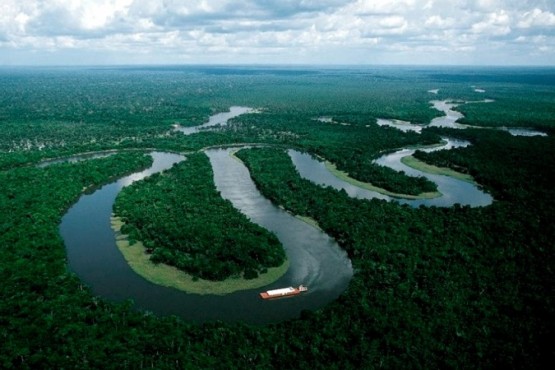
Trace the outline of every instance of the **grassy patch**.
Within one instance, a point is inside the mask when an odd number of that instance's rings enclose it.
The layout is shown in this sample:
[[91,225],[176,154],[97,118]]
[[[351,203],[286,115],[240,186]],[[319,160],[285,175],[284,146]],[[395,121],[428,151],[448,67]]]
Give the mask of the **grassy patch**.
[[317,221],[314,219],[310,217],[306,216],[295,215],[296,218],[318,229],[318,230],[322,230]]
[[418,195],[414,195],[395,193],[375,186],[370,183],[366,183],[352,178],[345,172],[338,170],[336,166],[332,163],[326,160],[325,164],[326,168],[335,176],[340,179],[352,185],[368,190],[377,192],[386,195],[398,198],[413,199],[428,199],[435,198],[441,196],[441,193],[439,191],[422,193]]
[[120,234],[121,227],[124,223],[117,217],[112,217],[111,220],[112,227],[117,234],[116,239],[117,246],[132,269],[138,274],[147,280],[156,284],[173,288],[190,293],[204,295],[208,294],[219,295],[225,295],[236,291],[253,289],[262,287],[274,282],[286,273],[289,267],[289,261],[287,260],[280,266],[273,268],[268,268],[268,272],[260,275],[258,278],[249,280],[239,277],[234,277],[221,281],[212,281],[200,279],[195,279],[190,275],[174,267],[163,264],[156,264],[150,261],[150,256],[146,253],[143,244],[140,242],[130,245],[129,241],[126,235]]
[[417,170],[432,174],[448,176],[463,181],[473,184],[477,184],[476,183],[471,175],[461,173],[445,167],[437,167],[426,163],[412,156],[406,156],[401,159],[401,162],[406,165]]

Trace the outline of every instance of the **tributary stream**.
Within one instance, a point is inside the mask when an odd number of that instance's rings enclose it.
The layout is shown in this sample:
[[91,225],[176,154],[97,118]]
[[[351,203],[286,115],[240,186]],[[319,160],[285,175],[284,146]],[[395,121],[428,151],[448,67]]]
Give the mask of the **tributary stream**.
[[[60,226],[60,232],[67,249],[69,266],[92,290],[94,294],[118,302],[132,300],[137,308],[164,315],[173,314],[192,321],[201,322],[213,320],[242,321],[259,324],[277,322],[296,317],[304,310],[314,310],[336,299],[347,287],[353,273],[351,263],[344,251],[325,233],[282,210],[263,197],[256,188],[246,167],[239,161],[230,155],[232,149],[211,149],[206,151],[213,168],[216,187],[226,199],[254,222],[275,233],[285,248],[290,264],[289,270],[277,281],[264,288],[241,291],[221,296],[191,294],[151,283],[134,272],[129,266],[116,246],[115,234],[111,227],[110,220],[113,205],[119,191],[125,186],[158,172],[168,169],[174,164],[186,159],[182,155],[159,152],[152,152],[154,162],[151,168],[122,178],[115,182],[102,187],[91,194],[84,194],[64,216]],[[379,159],[377,163],[406,171],[409,175],[424,175],[436,182],[444,195],[440,198],[424,200],[396,200],[403,203],[447,206],[457,203],[479,206],[489,204],[492,197],[480,191],[473,185],[457,180],[458,186],[449,190],[434,177],[419,171],[399,167],[399,157],[409,154],[399,151]],[[308,155],[290,150],[289,154],[301,175],[317,183],[345,189],[352,197],[390,199],[386,196],[355,187],[335,177],[325,169],[323,164]],[[309,291],[296,297],[269,301],[262,300],[259,296],[259,291],[302,284],[309,286]],[[232,107],[231,112],[215,115],[206,126],[226,123],[228,119],[253,110],[245,107]],[[185,134],[196,133],[197,129],[177,129]],[[465,144],[448,140],[447,147]]]

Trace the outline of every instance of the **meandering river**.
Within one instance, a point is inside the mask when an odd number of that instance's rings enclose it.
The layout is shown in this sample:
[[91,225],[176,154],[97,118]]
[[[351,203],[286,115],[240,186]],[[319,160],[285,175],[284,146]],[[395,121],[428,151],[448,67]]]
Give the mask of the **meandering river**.
[[[406,121],[378,118],[376,123],[380,126],[390,126],[405,132],[412,131],[420,133],[424,127],[446,127],[450,128],[463,129],[471,127],[476,128],[495,129],[509,132],[512,136],[548,136],[543,132],[534,129],[522,127],[492,127],[470,126],[458,123],[457,121],[465,116],[461,113],[453,109],[462,104],[494,103],[494,99],[483,99],[485,100],[462,102],[454,102],[450,100],[432,100],[430,103],[434,109],[441,111],[445,115],[432,119],[428,125],[414,124]],[[477,92],[486,92],[482,90]],[[435,89],[428,92],[436,91]]]
[[[92,290],[94,294],[119,302],[132,299],[137,308],[161,314],[174,314],[192,321],[203,322],[209,320],[242,321],[261,324],[281,321],[299,316],[302,310],[314,310],[334,300],[346,289],[353,273],[350,261],[345,253],[334,240],[321,231],[278,208],[259,193],[245,166],[230,156],[228,150],[206,150],[213,168],[215,184],[224,197],[254,222],[274,232],[283,244],[290,262],[290,267],[286,274],[266,288],[241,291],[222,296],[190,294],[151,283],[135,273],[126,262],[116,246],[114,232],[111,228],[110,219],[113,204],[117,195],[122,188],[153,174],[164,170],[185,159],[182,155],[158,152],[152,153],[154,163],[150,169],[126,176],[115,182],[104,186],[91,194],[84,194],[62,219],[60,232],[67,249],[69,266]],[[262,290],[301,284],[309,285],[309,292],[297,297],[273,301],[261,300],[258,294]],[[235,110],[235,115],[240,114],[246,110]]]
[[[110,220],[113,204],[117,195],[122,188],[150,175],[162,171],[183,160],[183,156],[170,153],[152,152],[154,162],[151,168],[123,178],[92,193],[83,195],[61,220],[60,232],[67,248],[69,266],[92,290],[94,294],[116,301],[132,299],[138,308],[161,314],[174,314],[189,320],[200,322],[209,320],[242,321],[254,323],[269,323],[297,317],[302,310],[314,310],[336,299],[346,288],[353,274],[350,261],[334,240],[321,231],[281,210],[263,197],[257,190],[245,166],[230,156],[228,150],[207,150],[214,172],[214,180],[223,197],[230,200],[236,208],[248,216],[251,220],[276,233],[283,245],[290,261],[290,267],[287,273],[267,288],[242,291],[222,296],[205,296],[190,294],[151,283],[136,274],[128,265],[115,245],[115,232],[111,229]],[[295,298],[269,302],[259,298],[259,291],[274,288],[302,284],[310,286],[309,292]]]
[[[338,178],[327,169],[324,163],[308,154],[289,149],[288,153],[301,177],[323,186],[330,186],[338,190],[345,190],[350,197],[362,199],[381,199],[410,205],[416,207],[421,205],[428,206],[450,207],[456,204],[474,206],[485,206],[491,204],[493,198],[474,184],[451,177],[442,175],[436,175],[420,171],[407,166],[401,162],[402,158],[413,154],[416,149],[402,149],[393,153],[385,155],[376,160],[377,164],[392,168],[398,171],[403,171],[409,176],[423,176],[437,184],[438,191],[442,194],[438,197],[429,199],[407,199],[385,195],[378,192],[365,189],[351,184]],[[469,145],[468,142],[450,139],[445,139],[446,143],[441,147],[420,149],[425,151],[442,150]]]
[[256,112],[256,110],[252,108],[248,107],[236,106],[231,106],[229,112],[223,112],[215,114],[210,117],[208,122],[198,126],[189,127],[185,127],[177,126],[176,130],[181,132],[186,135],[188,135],[196,133],[214,126],[227,124],[228,120],[243,114]]
[[[211,162],[216,186],[224,198],[230,200],[235,207],[256,223],[275,233],[285,248],[290,264],[288,272],[274,283],[262,289],[240,291],[223,296],[190,294],[151,283],[135,273],[126,262],[116,246],[114,233],[110,224],[113,203],[122,188],[153,174],[167,169],[186,158],[182,155],[160,152],[151,153],[154,161],[151,168],[122,178],[97,190],[91,194],[84,194],[64,216],[59,228],[67,249],[69,266],[92,290],[94,294],[119,302],[131,299],[137,308],[161,314],[174,314],[192,321],[202,322],[210,320],[241,321],[262,324],[298,317],[303,310],[314,310],[334,300],[346,289],[353,273],[351,263],[346,254],[333,239],[320,230],[296,218],[274,205],[259,193],[246,167],[230,155],[232,149],[210,149],[205,151]],[[435,182],[443,195],[435,199],[410,200],[393,198],[348,184],[331,174],[320,161],[294,150],[289,150],[289,155],[302,176],[316,183],[344,190],[352,197],[371,199],[375,198],[409,204],[413,206],[424,205],[450,206],[456,203],[474,206],[491,204],[491,197],[472,184],[444,176],[432,175],[409,168],[400,162],[401,157],[412,154],[413,149],[403,149],[376,160],[379,164],[403,171],[411,176],[425,176]],[[259,298],[259,291],[300,284],[309,285],[309,292],[293,298],[266,301]],[[225,124],[231,118],[254,110],[246,107],[232,107],[230,112],[216,114],[203,127]],[[465,142],[447,139],[444,146],[428,150],[438,150],[469,145]],[[459,116],[447,113],[440,124],[455,123]],[[176,128],[186,134],[195,134],[199,128]],[[449,103],[443,102],[441,107],[452,113]]]

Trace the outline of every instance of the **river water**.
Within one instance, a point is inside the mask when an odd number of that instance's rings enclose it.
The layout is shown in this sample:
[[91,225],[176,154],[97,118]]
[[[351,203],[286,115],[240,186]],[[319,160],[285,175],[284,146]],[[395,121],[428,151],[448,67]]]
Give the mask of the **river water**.
[[[228,150],[209,150],[207,154],[213,166],[216,185],[226,199],[253,221],[274,232],[283,244],[290,261],[290,267],[287,273],[277,281],[266,288],[242,291],[222,296],[205,296],[190,294],[151,283],[135,273],[126,262],[115,245],[115,234],[110,225],[110,219],[113,204],[117,195],[122,188],[154,173],[162,171],[183,160],[183,156],[170,153],[153,152],[154,163],[150,169],[125,177],[90,194],[84,194],[62,219],[60,232],[67,249],[69,266],[92,290],[94,294],[116,301],[133,300],[137,308],[161,314],[174,314],[193,321],[202,322],[209,320],[241,321],[261,324],[281,321],[299,316],[302,310],[314,310],[336,299],[346,288],[353,274],[350,261],[336,243],[324,233],[274,206],[258,192],[243,164],[229,156]],[[259,296],[259,292],[264,290],[302,284],[309,285],[309,291],[301,296],[275,301],[264,301]]]
[[208,122],[198,126],[188,127],[182,127],[180,126],[176,127],[176,131],[179,131],[186,135],[193,134],[214,126],[227,124],[228,120],[243,114],[256,112],[256,110],[252,108],[248,107],[236,106],[231,106],[229,112],[223,112],[215,114],[210,117]]
[[[338,178],[327,169],[324,163],[314,158],[310,155],[289,149],[288,153],[301,177],[323,186],[330,186],[338,190],[345,190],[350,197],[362,199],[381,199],[410,205],[416,207],[423,205],[428,206],[450,207],[456,204],[473,206],[471,207],[491,205],[493,198],[489,194],[479,189],[476,185],[444,175],[435,175],[416,170],[403,164],[401,159],[414,153],[415,149],[403,149],[384,156],[375,161],[377,164],[389,167],[399,171],[403,171],[409,176],[423,176],[437,184],[438,190],[443,195],[430,199],[406,199],[393,197],[352,185]],[[441,150],[468,145],[468,142],[450,139],[446,139],[446,144],[442,147],[422,149],[426,151]]]
[[[433,108],[444,113],[445,115],[432,119],[428,125],[413,124],[409,122],[399,120],[378,118],[376,123],[380,126],[390,126],[405,132],[412,131],[420,133],[424,127],[446,127],[450,128],[463,129],[471,127],[488,129],[488,127],[471,126],[460,124],[457,121],[465,116],[454,109],[461,104],[468,104],[491,103],[495,101],[491,99],[485,99],[480,101],[458,102],[454,102],[450,100],[436,100],[430,101]],[[490,127],[489,129],[496,129],[509,132],[512,136],[549,136],[545,133],[531,128],[509,127],[499,127],[501,128]]]
[[[283,245],[290,262],[290,268],[278,281],[263,288],[236,292],[223,296],[190,294],[151,283],[135,273],[126,262],[116,246],[114,232],[111,227],[110,218],[114,201],[122,188],[153,174],[168,169],[186,158],[177,154],[158,152],[152,152],[154,162],[151,168],[122,178],[97,190],[91,194],[84,194],[64,216],[60,225],[60,232],[67,249],[69,266],[92,290],[94,294],[119,302],[131,299],[137,308],[164,315],[173,314],[192,321],[201,322],[213,320],[240,321],[258,324],[277,322],[296,317],[304,310],[315,310],[336,299],[347,287],[353,273],[351,263],[346,254],[333,239],[320,230],[292,216],[274,205],[259,193],[246,167],[230,155],[232,149],[211,149],[206,151],[213,169],[215,185],[225,199],[230,200],[235,207],[255,223],[275,233]],[[332,186],[344,190],[353,197],[392,200],[414,206],[423,205],[449,206],[457,203],[477,206],[491,203],[491,197],[470,184],[443,176],[425,174],[405,166],[399,161],[403,156],[412,154],[412,150],[404,149],[377,159],[378,163],[403,171],[412,176],[424,175],[438,184],[442,197],[429,200],[409,200],[393,198],[353,186],[333,176],[322,163],[305,154],[290,149],[289,154],[301,175],[319,184]],[[302,284],[310,286],[308,292],[296,297],[270,301],[262,300],[259,296],[260,291]],[[230,112],[215,114],[202,128],[226,123],[229,119],[241,114],[253,112],[249,107],[232,107]],[[447,139],[447,144],[439,149],[468,145],[468,143]],[[187,135],[198,132],[198,128],[176,128]],[[455,121],[455,116],[446,118]]]
[[[225,199],[229,199],[235,207],[256,223],[275,233],[283,245],[291,265],[285,275],[265,288],[240,291],[223,296],[190,294],[151,283],[137,274],[130,268],[115,244],[115,234],[111,227],[110,218],[114,201],[122,188],[153,174],[167,169],[186,158],[177,154],[157,152],[152,153],[154,163],[150,169],[126,176],[115,182],[104,186],[91,194],[85,194],[64,216],[60,225],[60,232],[67,249],[69,267],[90,287],[94,294],[118,302],[132,299],[136,308],[164,315],[174,314],[191,321],[201,322],[215,320],[240,321],[258,324],[277,322],[296,317],[304,310],[315,310],[336,299],[347,287],[353,273],[351,263],[346,254],[333,239],[314,227],[294,217],[275,206],[258,192],[245,166],[230,156],[229,150],[206,150],[213,168],[216,187]],[[270,301],[262,300],[259,296],[260,291],[300,284],[309,286],[308,292],[296,297]],[[238,107],[211,120],[205,127],[218,124],[225,124],[230,117],[253,111],[249,108]],[[196,130],[186,130],[185,134],[194,134]]]
[[115,151],[111,152],[87,153],[76,155],[69,158],[57,158],[44,160],[38,163],[36,167],[42,168],[47,167],[51,165],[62,163],[74,163],[87,160],[105,158],[115,154],[117,152]]
[[[430,199],[417,199],[413,200],[397,198],[395,201],[415,207],[423,205],[428,206],[449,207],[456,204],[472,206],[473,207],[486,206],[492,203],[493,199],[491,195],[481,190],[477,185],[448,176],[432,174],[414,169],[400,162],[402,158],[414,154],[415,149],[402,149],[379,158],[374,163],[384,166],[389,167],[397,171],[403,171],[406,175],[415,177],[422,176],[437,184],[437,189],[442,195],[438,197]],[[467,141],[444,138],[445,144],[442,146],[430,148],[421,148],[422,151],[429,152],[440,150],[448,150],[454,148],[465,147],[471,144]]]

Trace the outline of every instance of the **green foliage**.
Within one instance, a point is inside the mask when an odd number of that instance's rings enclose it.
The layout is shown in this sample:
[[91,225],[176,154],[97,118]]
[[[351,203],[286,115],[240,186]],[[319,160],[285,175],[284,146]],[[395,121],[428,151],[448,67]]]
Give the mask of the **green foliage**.
[[[424,123],[440,113],[429,108],[428,99],[496,99],[495,103],[460,106],[470,124],[553,128],[553,70],[528,70],[524,76],[511,70],[411,69],[267,70],[231,68],[136,68],[118,69],[0,69],[0,211],[0,368],[310,368],[539,368],[553,359],[553,252],[555,204],[552,195],[555,147],[552,138],[518,138],[487,130],[425,130],[422,137],[374,126],[375,117],[392,118]],[[250,142],[280,144],[318,154],[362,179],[369,163],[381,153],[402,146],[437,142],[437,134],[471,139],[473,147],[416,155],[427,162],[469,172],[497,198],[493,205],[485,208],[415,209],[381,201],[352,200],[340,192],[321,188],[299,178],[285,153],[267,150],[241,151],[260,189],[275,202],[296,213],[311,216],[348,251],[356,271],[347,291],[336,301],[314,312],[304,312],[299,319],[263,327],[219,322],[195,325],[173,317],[160,317],[135,311],[130,303],[117,305],[96,297],[67,269],[64,247],[57,230],[62,215],[86,188],[147,165],[149,159],[133,152],[74,164],[53,165],[42,170],[28,165],[45,158],[93,150],[154,147],[171,150],[199,149],[211,145]],[[211,112],[224,110],[233,104],[265,108],[265,114],[238,117],[227,129],[185,137],[167,130],[175,122],[186,125],[205,121]],[[351,125],[325,124],[312,119],[325,115]],[[181,167],[172,170],[172,176],[187,176]],[[474,93],[472,84],[487,89],[485,94]],[[175,189],[175,183],[168,178],[167,189]],[[439,87],[438,96],[426,92]]]
[[[433,97],[438,100],[451,99],[474,102],[470,104],[463,104],[456,108],[465,115],[458,123],[487,127],[524,127],[540,129],[544,131],[555,127],[555,98],[553,94],[553,88],[555,84],[553,68],[488,68],[480,71],[474,68],[460,68],[455,71],[447,69],[442,71],[438,70],[428,73],[424,72],[431,81],[435,81],[435,88],[439,88],[439,93]],[[494,100],[489,103],[479,103],[485,99]]]
[[[548,246],[555,234],[555,229],[548,221],[555,210],[555,202],[530,195],[514,203],[498,202],[487,208],[412,208],[376,200],[368,201],[351,199],[343,192],[319,187],[299,177],[286,152],[271,149],[241,150],[237,155],[246,162],[257,185],[264,195],[292,212],[314,218],[327,233],[334,236],[350,255],[357,273],[340,305],[347,313],[352,328],[363,328],[361,335],[374,342],[376,346],[398,355],[379,359],[388,367],[399,368],[413,361],[431,368],[456,367],[478,363],[486,367],[514,366],[515,353],[527,354],[517,358],[518,363],[528,365],[539,360],[533,349],[540,345],[541,338],[551,330],[544,323],[553,313],[552,300],[544,296],[550,268],[544,264],[552,252]],[[543,182],[533,180],[543,176],[555,178],[554,167],[546,168],[539,164],[544,169],[542,174],[532,168],[511,174],[516,182],[497,182],[496,191],[530,180],[536,187]],[[498,174],[490,171],[502,164],[510,168],[501,145],[490,149],[490,156],[481,158],[482,178],[493,178]],[[533,150],[532,157],[548,155],[553,157],[553,150],[545,145]],[[364,350],[357,354],[362,358],[371,353]],[[538,200],[538,207],[530,208],[534,198]],[[357,350],[367,347],[357,341]],[[485,355],[495,350],[496,358]],[[377,367],[379,361],[374,358],[370,362]],[[537,189],[537,195],[543,195],[543,189]],[[482,149],[478,146],[474,149],[478,154]],[[416,353],[409,348],[420,348]]]
[[190,154],[186,160],[169,170],[123,189],[119,195],[114,207],[116,215],[121,216],[126,225],[122,231],[133,239],[142,241],[146,248],[154,248],[151,258],[152,262],[172,265],[196,277],[211,280],[222,280],[243,275],[247,279],[255,278],[267,268],[280,266],[285,261],[285,253],[276,236],[263,228],[250,222],[245,216],[235,209],[229,201],[222,199],[213,182],[213,175],[209,160],[204,154]]
[[[553,152],[555,142],[552,136],[546,137],[525,137],[513,136],[506,132],[494,130],[480,130],[476,129],[460,130],[442,129],[434,128],[429,130],[437,133],[470,141],[474,145],[464,148],[459,148],[447,151],[439,151],[428,153],[417,151],[413,156],[431,164],[442,167],[449,167],[455,170],[472,175],[477,181],[490,189],[496,199],[527,203],[531,200],[543,200],[551,198],[551,188],[555,179],[551,174],[550,169],[555,168],[555,156]],[[486,162],[484,158],[491,158]]]
[[333,124],[320,122],[307,115],[295,114],[266,113],[262,114],[241,116],[235,119],[232,124],[219,130],[223,132],[243,132],[250,130],[252,136],[263,138],[268,142],[274,142],[299,148],[322,157],[337,165],[338,169],[347,172],[352,177],[358,180],[371,183],[376,186],[397,193],[416,195],[426,192],[432,192],[437,190],[436,185],[423,177],[413,178],[388,168],[371,163],[384,153],[396,148],[418,145],[428,145],[440,142],[440,137],[431,133],[417,134],[413,132],[405,133],[392,128],[382,128],[373,123],[360,124],[361,120],[368,119],[352,115],[343,117],[347,121],[342,124]]
[[[168,69],[162,74],[149,68],[123,68],[118,70],[36,70],[0,71],[0,83],[7,88],[5,94],[0,93],[0,121],[6,138],[0,142],[0,150],[24,152],[40,149],[40,158],[116,148],[142,148],[163,147],[178,150],[198,149],[210,145],[244,142],[261,142],[294,144],[331,161],[354,178],[394,192],[415,195],[436,190],[435,185],[424,178],[413,178],[371,163],[381,152],[409,145],[438,143],[439,137],[424,137],[411,133],[405,134],[393,129],[383,130],[374,125],[376,118],[393,118],[422,123],[428,122],[440,113],[429,108],[429,81],[419,78],[410,70],[371,71],[347,70],[339,74],[333,71],[317,71],[287,74],[264,73],[253,79],[240,74],[223,75],[217,70],[192,69]],[[269,115],[248,115],[237,119],[238,125],[223,130],[220,134],[184,136],[168,132],[174,122],[186,126],[199,124],[206,120],[209,114],[239,104],[265,108]],[[22,163],[38,159],[27,154],[16,157],[0,154],[0,168],[8,168],[6,161]],[[352,126],[328,125],[314,120],[320,116],[329,116]]]

